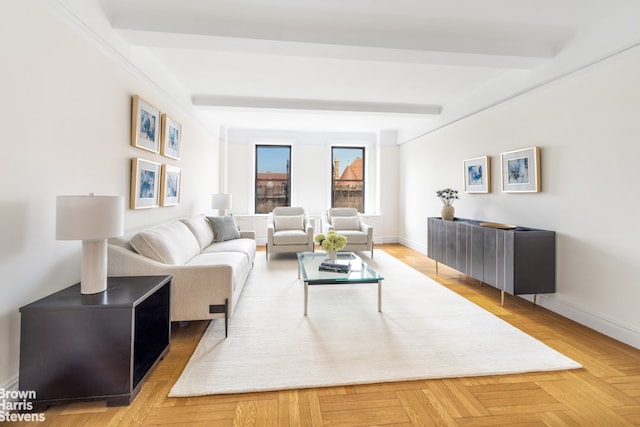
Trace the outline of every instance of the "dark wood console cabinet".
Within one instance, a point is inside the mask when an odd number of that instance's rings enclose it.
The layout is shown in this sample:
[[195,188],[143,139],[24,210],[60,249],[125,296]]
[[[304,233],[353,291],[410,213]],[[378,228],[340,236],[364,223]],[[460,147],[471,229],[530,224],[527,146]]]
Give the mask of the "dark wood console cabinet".
[[21,316],[21,328],[19,390],[35,391],[36,399],[32,403],[34,411],[42,411],[50,405],[77,401],[106,400],[108,406],[128,405],[135,398],[146,375],[169,350],[170,340],[170,294],[171,276],[142,276],[138,277],[108,277],[108,289],[100,294],[81,295],[79,283],[20,308]]
[[555,278],[556,269],[555,240],[555,232],[522,227],[511,229],[502,229],[480,226],[481,221],[457,218],[452,221],[443,220],[438,217],[430,217],[428,221],[428,256],[438,263],[442,263],[482,282],[497,288],[504,292],[514,295],[525,294],[554,293],[556,285]]

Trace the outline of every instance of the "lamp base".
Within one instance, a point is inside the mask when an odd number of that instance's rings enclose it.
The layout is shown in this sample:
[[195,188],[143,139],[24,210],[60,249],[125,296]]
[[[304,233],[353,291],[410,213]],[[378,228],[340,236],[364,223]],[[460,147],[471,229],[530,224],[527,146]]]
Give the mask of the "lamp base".
[[81,282],[81,294],[94,294],[104,292],[107,288],[107,238],[100,240],[83,240],[82,245],[82,259]]

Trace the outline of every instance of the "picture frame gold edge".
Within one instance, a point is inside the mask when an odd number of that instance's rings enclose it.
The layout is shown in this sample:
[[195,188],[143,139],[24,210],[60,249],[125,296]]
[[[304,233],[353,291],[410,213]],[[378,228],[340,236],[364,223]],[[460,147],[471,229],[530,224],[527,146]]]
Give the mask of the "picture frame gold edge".
[[[160,196],[157,204],[152,205],[148,206],[136,206],[136,195],[138,191],[138,182],[137,178],[138,166],[139,162],[142,161],[149,163],[154,164],[161,167],[162,165],[158,162],[153,161],[145,159],[139,157],[135,157],[130,160],[132,160],[131,169],[130,204],[130,208],[135,210],[155,208],[160,206]],[[158,182],[159,186],[160,185],[161,178]]]
[[[139,95],[136,94],[132,95],[131,126],[131,146],[140,149],[156,154],[160,153],[162,142],[160,139],[158,145],[158,150],[156,150],[137,144],[137,137],[139,130],[138,123],[139,125],[139,119],[138,115],[139,105],[141,101],[158,112],[161,118],[162,115],[159,109],[154,105],[149,102],[144,98]],[[159,127],[160,132],[160,138],[162,131],[162,123]]]
[[181,183],[182,177],[181,178],[182,168],[175,166],[167,164],[161,164],[161,177],[160,188],[161,186],[160,200],[159,202],[161,207],[165,207],[176,206],[180,204],[181,194],[181,189],[180,187],[178,190],[178,201],[175,203],[166,203],[165,198],[167,173],[171,170],[180,172],[180,181],[179,186],[181,187],[182,181]]
[[[491,169],[490,162],[491,158],[488,154],[484,156],[482,156],[466,159],[463,160],[463,191],[467,194],[487,194],[491,192]],[[485,192],[485,190],[477,191],[466,191],[466,177],[464,167],[466,164],[466,162],[477,160],[479,160],[484,158],[485,162],[487,171],[487,188]]]
[[178,125],[180,129],[179,131],[180,147],[181,151],[182,128],[182,124],[178,122],[166,113],[161,113],[161,131],[160,150],[160,154],[166,157],[177,160],[181,160],[181,154],[177,156],[174,156],[166,152],[166,143],[165,138],[167,137],[168,127],[168,120],[170,120]]
[[[541,179],[540,150],[540,146],[531,146],[529,147],[523,148],[500,153],[500,166],[501,188],[502,193],[520,194],[525,193],[537,193],[541,192]],[[536,178],[533,190],[506,190],[505,187],[503,169],[503,163],[504,155],[506,155],[523,151],[527,151],[528,150],[533,150],[533,154],[534,158]]]

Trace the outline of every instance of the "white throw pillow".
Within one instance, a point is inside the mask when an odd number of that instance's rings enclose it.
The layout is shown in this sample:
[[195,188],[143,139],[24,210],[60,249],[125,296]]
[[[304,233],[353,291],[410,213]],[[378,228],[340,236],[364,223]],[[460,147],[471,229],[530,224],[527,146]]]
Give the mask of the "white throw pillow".
[[332,217],[332,224],[335,230],[360,230],[360,222],[359,217],[355,216],[349,217]]
[[295,216],[274,216],[274,225],[276,231],[283,230],[304,230],[304,215],[297,215]]

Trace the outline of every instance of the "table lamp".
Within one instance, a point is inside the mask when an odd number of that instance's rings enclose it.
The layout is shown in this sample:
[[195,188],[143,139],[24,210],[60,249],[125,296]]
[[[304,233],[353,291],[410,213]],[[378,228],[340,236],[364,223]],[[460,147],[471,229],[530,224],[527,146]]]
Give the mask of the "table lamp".
[[70,196],[56,196],[56,240],[82,240],[81,294],[95,294],[105,291],[107,286],[107,238],[123,235],[124,231],[124,196],[97,196],[92,193],[88,195]]
[[232,203],[232,194],[212,194],[212,208],[218,210],[219,212],[223,210],[222,215],[225,215],[227,210],[231,209]]

